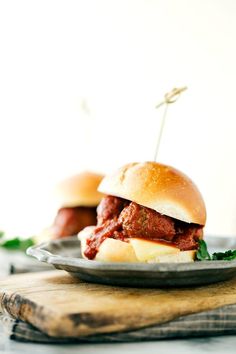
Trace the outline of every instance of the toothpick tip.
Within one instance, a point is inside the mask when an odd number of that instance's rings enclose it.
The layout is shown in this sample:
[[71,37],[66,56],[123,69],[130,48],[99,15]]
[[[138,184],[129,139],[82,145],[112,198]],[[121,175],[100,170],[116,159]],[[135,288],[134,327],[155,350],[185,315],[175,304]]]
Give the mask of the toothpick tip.
[[164,104],[168,104],[173,103],[177,100],[182,92],[186,91],[188,87],[186,86],[185,86],[178,88],[174,88],[169,92],[164,95],[164,100],[160,102],[160,103],[155,106],[155,108],[158,108]]

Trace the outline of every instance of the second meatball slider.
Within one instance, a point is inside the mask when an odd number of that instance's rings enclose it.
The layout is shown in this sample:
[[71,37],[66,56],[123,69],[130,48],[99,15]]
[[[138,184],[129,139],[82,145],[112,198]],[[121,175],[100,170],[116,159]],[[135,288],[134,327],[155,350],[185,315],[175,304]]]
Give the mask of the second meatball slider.
[[194,261],[199,239],[203,238],[203,230],[206,220],[206,211],[203,199],[195,184],[184,174],[172,167],[154,162],[146,162],[142,163],[131,163],[121,168],[113,174],[105,177],[100,184],[98,190],[108,196],[104,197],[97,208],[97,226],[85,228],[78,234],[81,241],[83,257],[92,260],[116,262],[146,262],[150,263],[161,262],[187,262]]
[[52,227],[54,238],[58,238],[75,235],[86,226],[96,224],[96,208],[104,195],[98,192],[97,189],[104,176],[93,172],[83,172],[64,180],[56,186],[55,195],[60,207],[55,218],[54,223]]

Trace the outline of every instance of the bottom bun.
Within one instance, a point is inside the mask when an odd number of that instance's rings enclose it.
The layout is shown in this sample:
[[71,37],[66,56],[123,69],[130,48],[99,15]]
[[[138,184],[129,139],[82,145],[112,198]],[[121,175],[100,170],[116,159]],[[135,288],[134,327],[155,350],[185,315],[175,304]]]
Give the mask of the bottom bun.
[[88,259],[84,254],[87,245],[86,242],[87,238],[89,238],[95,227],[96,226],[89,226],[87,227],[86,227],[81,231],[78,233],[78,237],[80,241],[81,245],[81,254],[83,258]]
[[101,245],[97,254],[95,258],[95,260],[99,261],[116,262],[139,262],[136,256],[133,248],[131,244],[118,240],[116,240],[111,238],[107,238]]
[[180,251],[179,253],[175,254],[171,254],[161,255],[157,257],[154,259],[149,260],[147,263],[183,263],[194,262],[196,254],[196,252],[195,250],[191,250],[189,251]]
[[[161,243],[140,239],[134,238],[130,238],[129,242],[126,242],[110,238],[106,238],[100,246],[99,251],[98,251],[94,260],[96,261],[109,262],[125,262],[158,263],[181,263],[194,262],[195,258],[196,252],[195,250],[185,251],[180,251],[178,248]],[[81,231],[78,236],[81,242],[81,251],[83,258],[88,259],[84,254],[86,247],[86,240],[91,234],[95,226],[90,226]]]

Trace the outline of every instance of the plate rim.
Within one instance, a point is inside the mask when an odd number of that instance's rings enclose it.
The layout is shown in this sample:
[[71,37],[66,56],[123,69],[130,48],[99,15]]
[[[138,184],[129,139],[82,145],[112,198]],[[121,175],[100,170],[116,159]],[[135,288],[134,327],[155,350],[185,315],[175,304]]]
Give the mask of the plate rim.
[[[77,267],[78,269],[82,269],[110,271],[126,271],[147,272],[151,272],[153,271],[162,273],[167,271],[171,272],[211,270],[216,270],[236,268],[236,261],[204,261],[184,263],[141,263],[106,262],[87,260],[80,257],[70,257],[54,254],[47,250],[50,244],[70,243],[76,241],[80,242],[76,236],[72,236],[64,239],[52,240],[47,241],[40,244],[29,247],[26,251],[26,254],[35,258],[39,261],[48,263],[53,265],[60,266],[58,265]],[[215,236],[215,238],[222,239],[224,236]]]

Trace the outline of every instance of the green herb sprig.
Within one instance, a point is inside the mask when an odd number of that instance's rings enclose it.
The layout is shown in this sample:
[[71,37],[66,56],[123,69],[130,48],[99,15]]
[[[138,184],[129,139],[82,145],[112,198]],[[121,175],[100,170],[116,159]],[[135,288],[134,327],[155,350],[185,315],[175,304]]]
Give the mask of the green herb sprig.
[[228,261],[235,260],[236,258],[236,250],[229,250],[225,252],[216,252],[211,255],[210,255],[208,251],[206,242],[203,240],[199,240],[199,246],[198,250],[196,254],[196,259],[199,261]]
[[34,245],[35,243],[34,238],[32,237],[24,239],[19,237],[16,237],[9,239],[4,238],[5,234],[3,231],[0,231],[0,247],[10,250],[17,250],[24,251],[29,247]]
[[0,243],[0,246],[6,249],[13,250],[17,250],[24,251],[29,247],[34,245],[34,241],[33,238],[21,239],[18,237],[16,237],[5,241],[2,243]]

